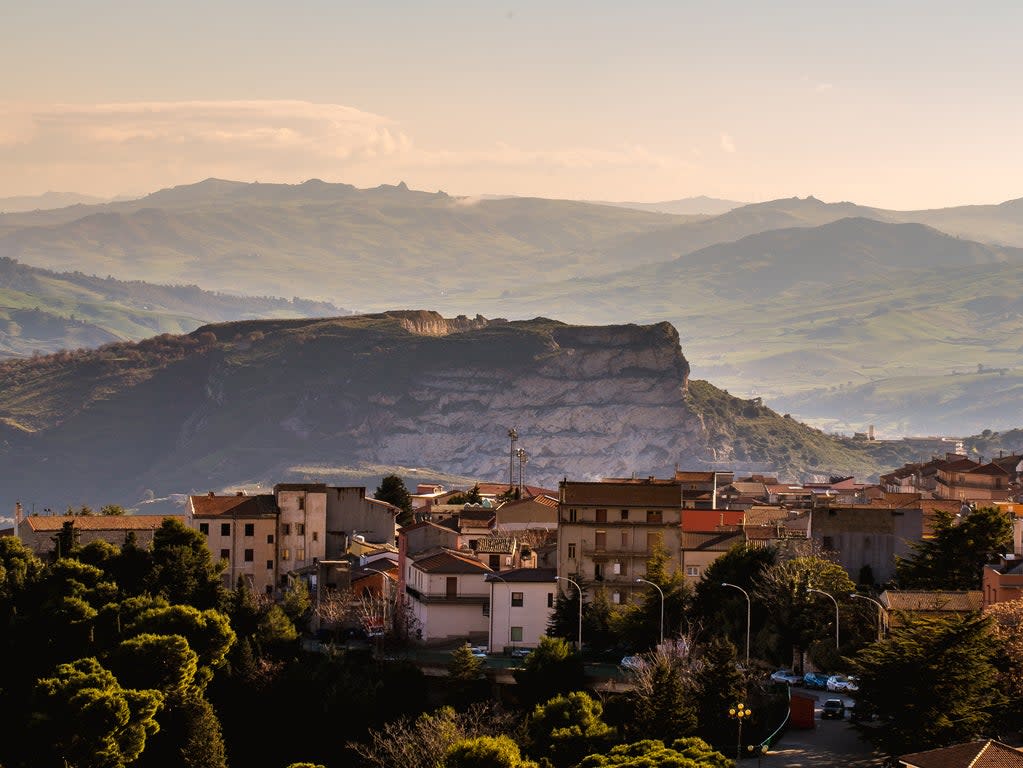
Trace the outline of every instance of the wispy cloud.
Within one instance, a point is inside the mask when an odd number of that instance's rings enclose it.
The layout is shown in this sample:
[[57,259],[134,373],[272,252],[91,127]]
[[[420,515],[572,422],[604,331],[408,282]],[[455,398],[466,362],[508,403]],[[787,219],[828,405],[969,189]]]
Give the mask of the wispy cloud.
[[722,150],[727,153],[736,153],[736,147],[733,139],[728,133],[722,133],[720,136],[720,146]]

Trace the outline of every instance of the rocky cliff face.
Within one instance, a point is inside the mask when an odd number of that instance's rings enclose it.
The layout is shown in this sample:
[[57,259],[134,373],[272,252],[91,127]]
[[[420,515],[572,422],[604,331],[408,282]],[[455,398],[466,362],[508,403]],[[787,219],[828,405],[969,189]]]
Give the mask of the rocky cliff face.
[[[0,486],[49,506],[80,503],[134,502],[146,488],[159,495],[256,481],[273,482],[297,466],[346,467],[365,465],[417,468],[495,480],[508,477],[508,429],[515,426],[529,458],[524,475],[529,483],[553,485],[558,479],[661,473],[705,455],[701,423],[684,398],[689,368],[671,324],[576,327],[542,319],[526,322],[488,321],[483,317],[446,319],[433,312],[398,312],[323,320],[251,322],[205,327],[195,333],[207,341],[201,354],[164,366],[145,378],[125,370],[121,389],[0,452]],[[97,364],[85,358],[65,381],[83,384]],[[0,402],[0,417],[17,418],[17,410]],[[45,470],[57,461],[63,469],[58,479]]]

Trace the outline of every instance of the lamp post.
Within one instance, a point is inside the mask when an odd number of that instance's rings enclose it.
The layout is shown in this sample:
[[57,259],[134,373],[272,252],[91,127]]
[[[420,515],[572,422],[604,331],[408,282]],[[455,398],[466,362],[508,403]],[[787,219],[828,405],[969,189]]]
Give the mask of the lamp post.
[[722,583],[721,586],[733,588],[739,590],[745,597],[747,604],[746,646],[746,667],[749,668],[750,644],[751,610],[751,602],[750,597],[747,591],[737,585],[729,583]]
[[738,730],[737,751],[736,764],[741,759],[742,749],[741,733],[743,720],[751,716],[752,711],[745,707],[744,703],[740,703],[729,709],[729,716],[736,719],[738,724]]
[[830,599],[835,604],[835,638],[836,652],[839,648],[839,606],[836,598],[829,593],[815,588],[809,588],[808,592],[824,595]]
[[[508,629],[508,641],[509,645],[514,645],[511,636],[511,603],[510,586],[506,579],[498,574],[492,573],[487,576],[488,580],[497,579],[504,583],[509,590],[508,601],[507,619]],[[493,605],[494,601],[492,599],[491,604],[491,624],[493,621]],[[492,587],[492,596],[493,594],[493,585]]]
[[556,576],[555,581],[559,580],[566,581],[575,586],[579,593],[578,631],[577,647],[580,651],[582,648],[582,626],[583,604],[583,593],[579,584],[575,581],[567,577]]
[[658,585],[653,582],[643,578],[637,578],[636,583],[645,583],[655,588],[660,596],[660,621],[659,646],[664,644],[664,615],[665,599],[663,591]]
[[873,598],[856,593],[850,593],[849,597],[855,599],[860,599],[869,601],[877,606],[879,610],[878,619],[878,639],[881,640],[884,638],[884,632],[887,622],[886,620],[887,612],[883,604]]

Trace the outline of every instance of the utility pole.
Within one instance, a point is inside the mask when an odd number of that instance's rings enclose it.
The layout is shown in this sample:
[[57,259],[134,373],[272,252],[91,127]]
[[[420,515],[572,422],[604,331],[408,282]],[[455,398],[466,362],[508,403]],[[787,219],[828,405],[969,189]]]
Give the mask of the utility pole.
[[515,446],[518,439],[518,434],[515,428],[513,427],[509,429],[507,434],[510,440],[509,471],[509,492],[511,492],[515,485],[514,480],[514,470],[516,454],[516,450]]

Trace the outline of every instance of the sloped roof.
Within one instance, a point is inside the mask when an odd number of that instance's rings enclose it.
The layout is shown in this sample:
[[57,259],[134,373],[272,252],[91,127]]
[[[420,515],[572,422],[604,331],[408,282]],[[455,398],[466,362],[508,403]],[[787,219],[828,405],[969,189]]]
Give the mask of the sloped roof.
[[548,582],[554,584],[557,570],[553,568],[519,568],[500,572],[497,574],[489,574],[484,578],[488,582],[494,582],[505,581],[514,583],[535,582],[547,583]]
[[487,537],[478,540],[476,544],[476,552],[480,554],[511,554],[515,551],[516,545],[516,539],[509,537]]
[[84,516],[31,516],[24,517],[24,522],[35,532],[60,531],[66,521],[71,521],[78,530],[105,531],[154,530],[160,527],[165,519],[174,519],[184,523],[186,517],[182,515],[106,515]]
[[674,477],[675,481],[686,482],[713,482],[717,473],[713,471],[676,471]]
[[736,491],[739,495],[757,497],[765,495],[767,491],[765,483],[753,481],[735,481],[728,486]]
[[903,755],[899,759],[902,764],[914,768],[1023,768],[1023,753],[1009,746],[995,740],[979,740],[947,747]]
[[744,511],[744,524],[749,525],[761,525],[772,524],[782,520],[786,520],[790,517],[790,513],[788,509],[776,506],[755,505]]
[[413,561],[416,568],[427,573],[450,574],[485,573],[491,572],[490,568],[470,555],[456,552],[452,550],[442,548],[438,551],[432,550],[424,554]]
[[982,606],[982,594],[981,590],[969,591],[907,590],[887,590],[880,595],[880,600],[889,610],[898,611],[945,612],[968,612],[979,611]]
[[686,531],[682,533],[682,540],[681,549],[689,551],[727,551],[737,543],[744,540],[743,532],[736,530],[718,532],[692,532]]
[[189,496],[193,517],[201,518],[214,517],[267,517],[276,516],[279,512],[274,494],[261,494],[252,496],[231,494],[227,495],[207,495]]

